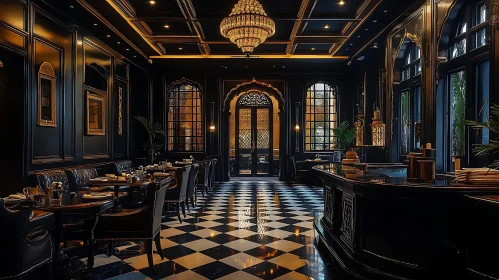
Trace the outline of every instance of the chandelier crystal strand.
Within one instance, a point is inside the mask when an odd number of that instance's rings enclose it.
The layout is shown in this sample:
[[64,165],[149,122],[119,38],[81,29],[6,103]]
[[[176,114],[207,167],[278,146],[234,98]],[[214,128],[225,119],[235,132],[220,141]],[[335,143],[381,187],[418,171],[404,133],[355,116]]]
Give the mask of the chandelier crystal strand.
[[243,53],[248,54],[252,53],[256,47],[263,43],[268,38],[275,34],[275,24],[273,20],[268,17],[261,4],[256,0],[239,0],[232,10],[231,14],[223,20],[220,26],[220,31],[223,36],[229,39],[241,49]]

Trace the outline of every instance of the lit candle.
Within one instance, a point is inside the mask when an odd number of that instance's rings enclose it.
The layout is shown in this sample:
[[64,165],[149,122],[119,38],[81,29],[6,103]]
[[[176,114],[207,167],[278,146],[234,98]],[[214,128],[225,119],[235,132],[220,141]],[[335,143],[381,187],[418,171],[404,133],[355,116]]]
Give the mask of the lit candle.
[[454,167],[455,171],[457,171],[461,169],[460,164],[460,158],[455,158],[454,161]]
[[426,145],[426,149],[431,149],[432,147],[431,143],[427,143]]

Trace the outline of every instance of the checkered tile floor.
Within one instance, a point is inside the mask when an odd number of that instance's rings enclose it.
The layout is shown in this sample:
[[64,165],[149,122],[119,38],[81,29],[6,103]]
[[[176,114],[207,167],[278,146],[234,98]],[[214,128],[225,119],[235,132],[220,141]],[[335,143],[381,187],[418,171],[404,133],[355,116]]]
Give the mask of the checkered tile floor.
[[185,279],[189,280],[204,279],[331,279],[326,266],[314,246],[313,217],[323,212],[322,188],[291,185],[274,181],[266,181],[251,182],[239,181],[219,185],[204,199],[198,197],[198,207],[190,212],[181,225],[173,213],[168,213],[162,222],[161,240],[165,257],[163,261],[156,253],[154,257],[156,276],[149,268],[143,245],[133,243],[119,248],[116,254],[110,257],[100,255],[96,257],[95,266],[90,275],[89,279]]

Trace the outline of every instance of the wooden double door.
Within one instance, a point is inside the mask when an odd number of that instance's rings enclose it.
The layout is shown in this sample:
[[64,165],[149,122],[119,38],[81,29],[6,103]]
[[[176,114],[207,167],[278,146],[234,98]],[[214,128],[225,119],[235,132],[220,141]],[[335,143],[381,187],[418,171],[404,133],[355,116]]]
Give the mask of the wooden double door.
[[236,176],[261,177],[272,176],[274,171],[273,142],[273,114],[272,107],[270,104],[267,106],[238,106],[236,112],[236,149],[235,170]]

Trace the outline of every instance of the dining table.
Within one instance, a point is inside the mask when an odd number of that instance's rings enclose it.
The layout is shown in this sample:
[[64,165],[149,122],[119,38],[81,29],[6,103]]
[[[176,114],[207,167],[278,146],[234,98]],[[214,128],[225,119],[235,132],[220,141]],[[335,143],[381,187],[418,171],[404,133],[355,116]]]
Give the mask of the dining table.
[[[52,205],[47,199],[44,203],[40,203],[35,207],[40,210],[53,213],[55,218],[55,224],[52,232],[55,243],[54,260],[56,263],[60,258],[61,251],[59,245],[62,240],[66,219],[62,216],[76,215],[80,217],[88,217],[91,223],[85,224],[85,229],[90,231],[90,236],[93,236],[93,229],[97,223],[100,215],[114,206],[115,202],[120,196],[124,196],[124,193],[120,193],[116,196],[111,195],[109,196],[103,195],[97,196],[94,198],[86,192],[78,192],[74,200],[69,199],[69,194],[63,194],[60,205]],[[91,237],[88,245],[88,252],[87,269],[93,269],[94,264],[93,239]]]

